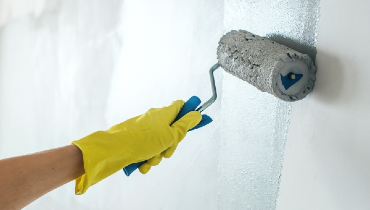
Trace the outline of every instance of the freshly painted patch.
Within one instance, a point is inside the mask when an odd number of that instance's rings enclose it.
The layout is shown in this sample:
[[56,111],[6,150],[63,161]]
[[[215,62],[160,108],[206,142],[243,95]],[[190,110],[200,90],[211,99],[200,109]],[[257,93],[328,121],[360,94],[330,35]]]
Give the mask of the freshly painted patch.
[[[287,132],[289,124],[291,108],[290,102],[285,102],[269,94],[261,92],[251,85],[225,72],[224,76],[221,107],[222,123],[220,146],[218,181],[218,209],[275,209],[279,188]],[[315,61],[316,48],[317,25],[319,18],[319,0],[262,0],[258,1],[252,0],[226,0],[224,17],[225,33],[231,30],[246,30],[261,36],[267,36],[273,40],[310,56]]]

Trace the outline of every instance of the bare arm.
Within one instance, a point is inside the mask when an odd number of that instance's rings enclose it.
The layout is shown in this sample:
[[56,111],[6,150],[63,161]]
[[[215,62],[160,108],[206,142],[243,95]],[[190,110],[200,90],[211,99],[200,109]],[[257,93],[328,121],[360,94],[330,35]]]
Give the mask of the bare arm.
[[0,209],[20,209],[26,206],[38,198],[52,190],[67,183],[84,174],[84,170],[82,154],[81,150],[75,145],[66,146],[33,154],[0,160]]

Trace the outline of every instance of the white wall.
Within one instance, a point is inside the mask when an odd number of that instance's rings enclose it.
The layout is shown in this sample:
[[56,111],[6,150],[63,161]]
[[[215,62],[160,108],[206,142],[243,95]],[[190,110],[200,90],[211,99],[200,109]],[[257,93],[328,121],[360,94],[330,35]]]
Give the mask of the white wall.
[[26,15],[39,16],[40,16],[47,11],[55,11],[58,7],[59,0],[0,0],[0,27],[6,24],[15,19],[20,18]]
[[[94,131],[105,129],[130,117],[140,114],[153,107],[162,107],[178,99],[186,100],[193,95],[198,95],[204,102],[212,95],[207,71],[217,61],[216,54],[217,43],[223,32],[223,1],[197,0],[182,2],[166,1],[126,1],[117,0],[101,1],[97,0],[31,1],[24,2],[0,0],[1,10],[17,12],[9,16],[1,16],[0,41],[0,158],[30,153],[65,145]],[[219,113],[221,99],[204,112],[215,118],[215,122],[204,128],[190,133],[170,160],[163,160],[160,166],[153,168],[145,177],[137,172],[128,178],[121,171],[94,186],[83,196],[74,196],[74,183],[70,183],[46,195],[29,206],[25,209],[210,209],[217,209],[217,172]],[[222,71],[216,74],[218,87],[222,85]]]
[[321,0],[321,13],[317,49],[317,63],[318,69],[316,86],[312,94],[306,99],[292,104],[292,113],[285,153],[285,157],[277,209],[323,209],[327,210],[352,209],[361,210],[370,209],[370,169],[369,165],[370,155],[370,114],[369,110],[370,98],[370,70],[369,42],[370,32],[369,24],[370,16],[370,2],[365,0],[344,0],[339,2],[332,0]]
[[[144,177],[137,172],[128,178],[120,172],[93,187],[84,196],[74,196],[72,183],[55,190],[25,209],[145,209],[274,209],[278,192],[277,209],[370,209],[368,171],[369,146],[367,130],[369,97],[368,91],[369,44],[366,40],[370,33],[367,26],[369,3],[365,1],[346,1],[321,0],[321,16],[318,33],[317,26],[319,7],[317,0],[298,1],[240,0],[212,1],[208,0],[179,2],[169,1],[92,1],[82,0],[46,1],[40,0],[18,1],[0,0],[0,159],[65,145],[96,130],[102,129],[145,111],[149,108],[163,106],[178,98],[185,99],[195,94],[205,101],[211,95],[207,69],[216,62],[217,42],[223,33],[232,29],[245,29],[260,35],[272,35],[278,41],[314,56],[317,39],[317,63],[318,67],[317,82],[314,92],[305,99],[291,104],[282,102],[227,74],[218,71],[216,77],[220,97],[206,112],[216,120],[211,125],[189,134],[170,160],[165,160]],[[283,166],[280,186],[279,179],[283,160]]]

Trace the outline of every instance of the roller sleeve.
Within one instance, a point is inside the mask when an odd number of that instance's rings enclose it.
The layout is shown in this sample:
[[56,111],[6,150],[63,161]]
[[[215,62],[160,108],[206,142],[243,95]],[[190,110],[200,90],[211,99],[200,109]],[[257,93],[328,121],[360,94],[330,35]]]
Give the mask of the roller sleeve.
[[261,91],[269,93],[285,101],[296,101],[304,98],[311,92],[314,86],[316,78],[316,67],[310,57],[283,45],[277,43],[267,38],[259,36],[243,30],[231,31],[226,34],[220,39],[217,54],[219,63],[222,68],[229,73],[251,84]]

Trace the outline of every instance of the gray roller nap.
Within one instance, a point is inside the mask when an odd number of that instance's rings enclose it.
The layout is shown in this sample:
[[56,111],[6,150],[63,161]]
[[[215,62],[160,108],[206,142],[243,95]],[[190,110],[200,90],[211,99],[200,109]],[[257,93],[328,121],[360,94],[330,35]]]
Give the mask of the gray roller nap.
[[237,31],[230,31],[220,39],[217,53],[220,66],[226,71],[251,84],[263,92],[267,92],[285,101],[296,101],[302,99],[311,92],[314,86],[316,78],[316,67],[311,59],[308,55],[300,53],[283,45],[281,45],[267,38],[258,36],[246,31],[241,30]]

